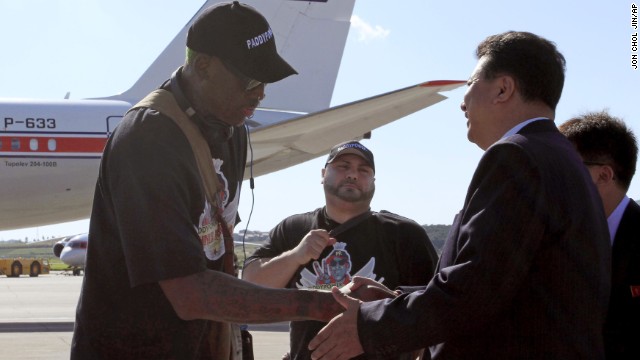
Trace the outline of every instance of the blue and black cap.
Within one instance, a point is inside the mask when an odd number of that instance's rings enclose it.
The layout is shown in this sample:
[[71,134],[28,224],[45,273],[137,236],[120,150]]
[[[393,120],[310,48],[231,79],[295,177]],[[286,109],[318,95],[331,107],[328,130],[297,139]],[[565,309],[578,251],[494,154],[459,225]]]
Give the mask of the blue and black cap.
[[374,157],[372,152],[367,148],[363,145],[357,141],[353,140],[345,142],[335,145],[330,152],[327,160],[325,166],[333,161],[338,157],[345,154],[351,154],[356,155],[364,159],[371,167],[375,173]]

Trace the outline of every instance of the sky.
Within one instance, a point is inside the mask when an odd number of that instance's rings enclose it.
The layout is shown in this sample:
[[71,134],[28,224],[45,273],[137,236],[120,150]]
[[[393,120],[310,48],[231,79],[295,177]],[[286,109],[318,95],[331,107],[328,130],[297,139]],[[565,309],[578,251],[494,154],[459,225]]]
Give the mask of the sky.
[[[625,120],[633,131],[640,135],[639,97],[640,71],[632,67],[632,35],[639,31],[632,28],[632,1],[621,0],[609,1],[584,0],[578,3],[546,0],[531,2],[507,1],[357,0],[332,102],[335,106],[430,80],[466,80],[476,65],[475,48],[486,36],[510,30],[533,32],[555,42],[567,61],[565,87],[555,115],[557,125],[583,112],[605,110]],[[73,99],[108,96],[124,91],[138,78],[201,5],[203,1],[135,0],[0,0],[0,97],[62,99],[68,91]],[[466,138],[466,121],[460,107],[466,87],[443,93],[447,100],[373,131],[372,138],[362,142],[376,155],[376,193],[372,203],[372,210],[387,210],[413,219],[421,224],[449,224],[462,206],[467,187],[483,151]],[[256,178],[253,194],[245,182],[240,203],[240,215],[243,221],[236,229],[267,231],[288,215],[312,210],[324,204],[320,173],[326,159],[322,157],[279,172]],[[64,236],[88,231],[88,219],[70,223],[0,232],[0,240]],[[628,194],[634,199],[640,199],[640,177],[635,177]]]

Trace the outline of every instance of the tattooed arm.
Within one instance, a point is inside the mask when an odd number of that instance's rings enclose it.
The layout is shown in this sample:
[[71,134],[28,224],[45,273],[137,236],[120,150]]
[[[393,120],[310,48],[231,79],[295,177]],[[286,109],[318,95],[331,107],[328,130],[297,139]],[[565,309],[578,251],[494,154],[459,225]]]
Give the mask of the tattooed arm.
[[331,292],[310,290],[276,289],[268,288],[253,284],[216,271],[208,270],[184,277],[161,281],[160,286],[180,318],[184,320],[205,319],[229,322],[254,323],[266,323],[282,321],[303,320],[311,320],[328,321],[345,309],[332,298]]

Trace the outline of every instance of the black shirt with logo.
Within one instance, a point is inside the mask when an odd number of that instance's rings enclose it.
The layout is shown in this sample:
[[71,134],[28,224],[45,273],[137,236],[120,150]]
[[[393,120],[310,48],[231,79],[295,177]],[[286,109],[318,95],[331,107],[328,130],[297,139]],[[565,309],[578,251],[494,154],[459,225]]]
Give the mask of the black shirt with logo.
[[[195,274],[208,268],[221,270],[224,245],[210,205],[206,201],[194,155],[186,137],[172,120],[154,110],[143,108],[130,111],[112,134],[104,151],[95,193],[89,233],[89,241],[84,281],[78,306],[72,348],[72,358],[83,359],[111,358],[115,359],[196,358],[209,322],[201,320],[185,321],[178,317],[159,286],[158,281]],[[223,216],[231,224],[237,222],[237,205],[244,173],[247,146],[245,128],[239,127],[231,140],[224,142],[209,142],[219,179],[225,187],[225,205]],[[206,124],[198,124],[208,140]]]
[[[401,285],[426,285],[432,277],[437,261],[437,254],[424,228],[411,220],[386,211],[377,212],[336,236],[337,244],[326,248],[318,259],[310,262],[298,270],[287,286],[291,288],[300,288],[329,289],[333,286],[341,286],[346,284],[356,275],[372,278],[381,282],[392,290]],[[250,262],[262,258],[271,258],[296,247],[309,231],[315,229],[323,229],[330,231],[341,225],[327,217],[325,208],[320,208],[313,211],[288,217],[271,230],[269,243],[258,249],[246,261]],[[310,353],[306,346],[326,323],[315,321],[293,321],[290,326],[291,359],[310,359]]]

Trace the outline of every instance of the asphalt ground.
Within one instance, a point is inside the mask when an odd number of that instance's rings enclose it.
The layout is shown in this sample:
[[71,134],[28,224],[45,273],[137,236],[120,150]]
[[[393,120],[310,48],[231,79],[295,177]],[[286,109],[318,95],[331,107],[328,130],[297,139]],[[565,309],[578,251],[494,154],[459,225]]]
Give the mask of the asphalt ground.
[[[69,359],[75,309],[82,281],[82,276],[74,276],[64,272],[53,272],[50,274],[32,278],[24,275],[18,278],[0,277],[0,358],[5,359],[27,359],[48,360]],[[276,324],[250,325],[249,329],[254,339],[254,360],[279,360],[289,347],[288,323],[277,323]]]

